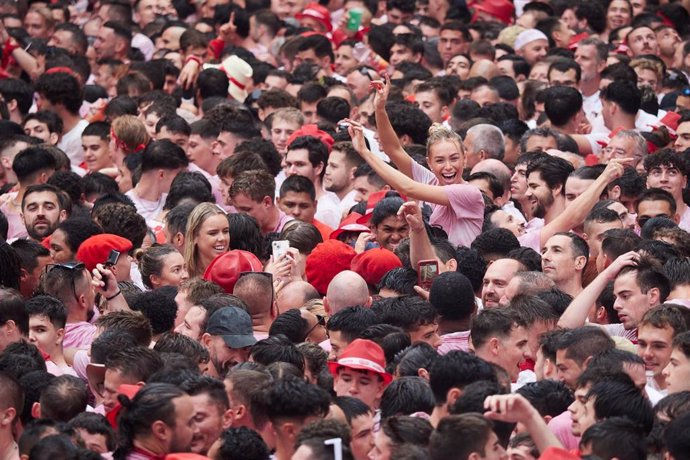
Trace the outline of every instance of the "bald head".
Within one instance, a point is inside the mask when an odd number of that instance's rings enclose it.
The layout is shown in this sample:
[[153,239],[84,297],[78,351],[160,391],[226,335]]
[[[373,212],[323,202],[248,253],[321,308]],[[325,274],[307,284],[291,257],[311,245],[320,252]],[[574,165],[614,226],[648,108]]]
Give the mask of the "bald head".
[[246,304],[248,313],[253,317],[266,315],[271,312],[273,300],[273,289],[272,280],[259,273],[252,273],[241,277],[236,283],[234,287],[233,294],[243,300]]
[[330,316],[347,307],[360,306],[364,306],[368,305],[370,300],[368,288],[366,281],[358,274],[352,271],[347,270],[336,275],[330,283],[327,290],[326,301]]
[[509,190],[510,186],[510,182],[512,174],[509,168],[502,161],[492,158],[479,161],[471,170],[471,174],[478,172],[487,172],[492,174]]
[[321,297],[315,288],[310,284],[304,281],[299,280],[290,282],[281,290],[277,300],[278,313],[281,314],[290,309],[300,309],[307,301],[315,299],[320,299]]

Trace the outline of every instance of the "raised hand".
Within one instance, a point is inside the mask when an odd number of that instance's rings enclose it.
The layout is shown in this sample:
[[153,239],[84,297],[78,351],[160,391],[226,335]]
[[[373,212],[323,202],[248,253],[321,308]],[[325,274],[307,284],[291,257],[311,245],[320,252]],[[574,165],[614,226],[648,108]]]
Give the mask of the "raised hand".
[[375,90],[374,97],[374,107],[376,110],[380,109],[384,109],[389,95],[391,86],[390,77],[387,73],[386,75],[385,73],[384,80],[375,80],[370,83],[370,87]]
[[398,212],[398,216],[404,218],[408,224],[411,231],[420,231],[424,230],[424,224],[422,215],[421,210],[418,204],[414,201],[410,201],[402,204]]

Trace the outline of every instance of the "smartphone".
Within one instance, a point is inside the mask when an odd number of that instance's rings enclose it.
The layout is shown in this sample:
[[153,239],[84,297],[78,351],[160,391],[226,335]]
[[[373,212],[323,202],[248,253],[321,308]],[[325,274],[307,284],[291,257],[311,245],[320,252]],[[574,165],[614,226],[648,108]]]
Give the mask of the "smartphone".
[[287,253],[290,246],[289,241],[285,240],[278,240],[272,242],[272,249],[273,261],[276,262],[282,258]]
[[418,278],[418,285],[424,289],[429,290],[434,279],[439,273],[439,266],[437,260],[423,260],[418,262],[417,268]]
[[[115,265],[119,259],[120,255],[120,252],[116,250],[111,250],[107,259],[104,263],[104,268],[109,268]],[[101,271],[101,276],[105,284],[102,290],[107,291],[108,287],[108,280],[105,275],[105,273]]]

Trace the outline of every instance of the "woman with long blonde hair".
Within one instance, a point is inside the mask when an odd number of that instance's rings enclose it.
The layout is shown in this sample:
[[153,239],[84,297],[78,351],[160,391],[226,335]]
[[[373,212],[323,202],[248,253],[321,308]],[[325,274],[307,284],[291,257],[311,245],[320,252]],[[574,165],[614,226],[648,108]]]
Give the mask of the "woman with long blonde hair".
[[186,229],[184,247],[184,257],[190,277],[202,276],[207,267],[216,256],[228,251],[230,238],[228,221],[224,211],[214,204],[206,202],[198,205],[193,209],[189,217]]

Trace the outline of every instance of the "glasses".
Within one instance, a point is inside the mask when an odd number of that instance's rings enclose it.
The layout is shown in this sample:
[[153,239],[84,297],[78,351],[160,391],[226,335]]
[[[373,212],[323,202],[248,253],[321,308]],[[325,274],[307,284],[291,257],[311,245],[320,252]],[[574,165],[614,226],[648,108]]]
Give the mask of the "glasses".
[[368,78],[370,81],[374,81],[369,71],[375,71],[374,69],[368,66],[362,66],[358,68],[359,73],[364,76]]
[[77,274],[81,273],[86,268],[84,263],[78,262],[66,262],[68,263],[47,264],[45,270],[46,275],[56,269],[66,270],[70,275],[70,280],[71,288],[75,299],[79,304],[79,298],[76,292],[76,287],[75,282]]
[[320,315],[316,314],[317,321],[314,326],[313,326],[305,333],[304,338],[308,338],[311,333],[319,326],[323,326],[324,327],[326,326],[326,322],[325,317],[324,317]]

